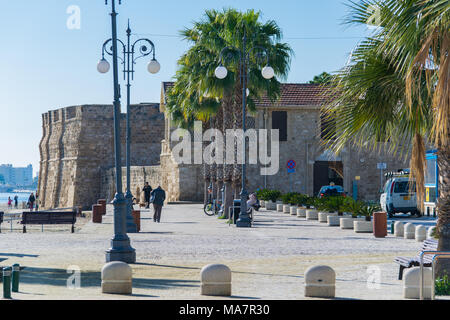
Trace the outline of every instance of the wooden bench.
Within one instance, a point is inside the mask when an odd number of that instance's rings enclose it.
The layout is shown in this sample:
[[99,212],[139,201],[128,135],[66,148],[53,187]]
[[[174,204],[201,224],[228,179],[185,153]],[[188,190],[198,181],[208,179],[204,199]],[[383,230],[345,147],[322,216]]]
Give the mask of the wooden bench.
[[1,232],[1,225],[3,222],[4,216],[4,212],[0,212],[0,234]]
[[[414,266],[420,266],[420,252],[427,251],[437,251],[438,241],[434,239],[428,239],[423,242],[422,246],[418,255],[414,257],[397,257],[393,260],[400,265],[399,274],[399,280],[402,280],[404,268],[410,268]],[[425,267],[431,267],[433,255],[424,255],[423,262]]]
[[74,233],[74,226],[76,222],[76,217],[77,213],[76,211],[68,212],[57,212],[51,211],[53,212],[23,212],[21,224],[23,224],[23,233],[26,233],[26,225],[59,225],[70,224],[72,225],[71,232]]

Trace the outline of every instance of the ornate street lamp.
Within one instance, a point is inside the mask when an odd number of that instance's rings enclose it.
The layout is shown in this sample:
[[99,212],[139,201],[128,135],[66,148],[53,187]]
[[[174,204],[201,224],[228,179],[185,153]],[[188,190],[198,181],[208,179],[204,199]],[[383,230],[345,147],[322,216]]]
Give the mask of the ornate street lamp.
[[[131,30],[128,20],[128,27],[126,31],[127,35],[127,45],[119,39],[116,40],[122,45],[122,50],[123,58],[119,58],[123,66],[124,80],[127,80],[127,102],[126,125],[126,173],[127,185],[126,189],[127,215],[126,219],[127,223],[127,233],[137,233],[137,227],[132,217],[133,203],[133,196],[131,192],[131,180],[130,176],[131,158],[131,138],[130,113],[131,95],[130,97],[131,82],[134,78],[134,66],[137,60],[148,55],[152,54],[152,59],[148,64],[147,68],[150,73],[155,74],[160,71],[160,65],[155,56],[155,46],[151,40],[144,38],[136,40],[132,45],[131,42]],[[109,39],[103,45],[102,54],[102,58],[98,63],[97,68],[100,73],[107,73],[110,69],[108,61],[104,58],[106,53],[110,55],[113,55],[111,44],[113,40]]]
[[[219,79],[224,79],[228,76],[228,71],[224,65],[224,56],[227,51],[231,54],[231,52],[239,52],[239,63],[241,72],[242,90],[243,127],[243,131],[246,132],[246,110],[248,91],[247,84],[249,71],[248,67],[250,63],[251,55],[254,51],[259,50],[259,52],[256,56],[257,60],[262,58],[261,52],[266,56],[266,65],[262,70],[262,75],[265,79],[269,80],[273,78],[275,73],[273,68],[269,66],[269,55],[267,49],[258,45],[251,48],[247,48],[247,37],[244,31],[242,48],[238,48],[231,46],[226,47],[221,51],[219,61],[220,59],[220,65],[215,70],[215,76]],[[240,213],[239,218],[236,223],[236,227],[251,227],[251,221],[247,211],[247,201],[248,193],[246,189],[246,153],[247,143],[244,135],[243,144],[243,156],[244,162],[242,166],[242,175],[241,179],[242,185],[242,189],[240,195],[241,196]]]

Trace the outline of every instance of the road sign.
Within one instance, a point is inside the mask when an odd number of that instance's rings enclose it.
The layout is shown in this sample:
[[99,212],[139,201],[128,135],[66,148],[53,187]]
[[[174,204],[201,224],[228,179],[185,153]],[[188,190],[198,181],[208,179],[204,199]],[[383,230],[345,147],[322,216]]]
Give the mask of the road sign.
[[287,166],[288,170],[291,169],[291,170],[296,168],[296,162],[294,160],[290,160],[287,162]]
[[387,168],[387,164],[385,163],[378,163],[377,166],[377,168],[381,170],[385,170]]

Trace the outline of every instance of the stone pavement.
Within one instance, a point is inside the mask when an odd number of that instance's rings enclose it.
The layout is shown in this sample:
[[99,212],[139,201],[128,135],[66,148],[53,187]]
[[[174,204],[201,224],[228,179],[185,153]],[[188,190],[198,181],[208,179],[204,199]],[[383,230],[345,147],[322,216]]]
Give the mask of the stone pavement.
[[[254,228],[243,229],[228,225],[226,221],[204,215],[201,204],[168,205],[163,210],[161,224],[155,224],[152,219],[152,211],[141,211],[142,229],[139,234],[130,234],[131,242],[137,253],[137,263],[133,265],[133,296],[106,295],[101,293],[101,269],[105,262],[105,252],[110,246],[110,240],[113,235],[113,209],[110,205],[102,224],[96,224],[79,218],[75,234],[70,234],[70,226],[45,227],[43,233],[40,226],[30,229],[27,234],[22,234],[20,225],[15,226],[13,232],[5,227],[0,235],[0,267],[17,263],[26,268],[21,273],[20,293],[12,295],[16,299],[212,299],[200,296],[200,268],[211,263],[222,263],[228,265],[232,271],[233,283],[233,299],[304,299],[304,273],[308,267],[320,264],[330,265],[337,273],[336,297],[340,299],[402,299],[402,282],[397,280],[399,266],[392,261],[398,255],[414,256],[420,247],[418,242],[390,236],[383,239],[375,239],[372,234],[357,234],[350,230],[346,230],[276,212],[263,210],[255,216]],[[66,270],[73,265],[81,271],[81,289],[72,289],[67,283],[72,274]],[[369,270],[379,271],[380,283],[378,288],[368,288]]]

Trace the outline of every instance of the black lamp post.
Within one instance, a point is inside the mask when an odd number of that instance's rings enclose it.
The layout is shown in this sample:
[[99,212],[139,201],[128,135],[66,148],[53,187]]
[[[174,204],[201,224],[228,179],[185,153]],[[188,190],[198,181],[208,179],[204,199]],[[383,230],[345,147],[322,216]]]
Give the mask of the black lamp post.
[[[224,54],[227,52],[237,52],[239,55],[239,62],[242,86],[242,94],[243,128],[244,134],[246,131],[246,115],[247,95],[248,67],[250,63],[251,55],[256,49],[264,53],[266,57],[266,65],[262,70],[262,75],[265,79],[269,80],[274,77],[274,69],[269,66],[269,57],[267,49],[260,46],[255,46],[247,49],[247,38],[245,32],[244,32],[242,48],[238,48],[231,46],[226,47],[221,51],[220,58],[220,64],[215,71],[215,76],[219,79],[224,79],[227,77],[228,73],[227,69],[223,66],[224,60]],[[247,143],[244,135],[243,144],[243,156],[244,162],[242,166],[242,178],[241,176],[242,187],[240,195],[241,196],[240,213],[239,218],[236,222],[236,227],[251,227],[251,221],[247,209],[247,201],[248,193],[246,189],[246,153]],[[259,53],[256,58],[262,58]]]
[[[120,118],[121,114],[120,101],[120,87],[118,81],[118,66],[117,43],[117,13],[115,9],[115,4],[116,0],[111,0],[112,8],[111,16],[112,22],[112,45],[113,67],[114,95],[113,107],[114,111],[114,142],[115,146],[116,192],[113,202],[114,208],[114,237],[111,241],[111,248],[106,251],[106,262],[119,261],[127,263],[136,263],[136,254],[135,249],[131,247],[129,238],[126,232],[126,201],[122,189],[121,153],[120,128]],[[109,69],[109,63],[103,59],[98,66],[99,71],[107,72]],[[105,5],[109,3],[105,0]],[[119,0],[120,5],[122,0]]]
[[[160,65],[155,56],[155,47],[152,41],[144,38],[136,40],[132,45],[131,42],[131,29],[128,21],[128,27],[126,31],[127,35],[127,45],[119,39],[116,40],[122,45],[122,50],[123,58],[119,58],[123,66],[124,80],[127,80],[127,103],[126,126],[126,175],[127,185],[125,197],[127,204],[127,233],[137,233],[137,227],[132,217],[133,203],[133,196],[131,190],[131,179],[130,175],[131,161],[131,131],[130,118],[131,112],[130,108],[131,100],[130,92],[131,86],[131,81],[134,80],[134,66],[137,60],[148,55],[153,54],[153,58],[148,65],[148,71],[153,74],[159,73]],[[98,71],[101,73],[105,73],[109,71],[109,62],[104,58],[105,54],[113,55],[111,46],[109,47],[113,39],[109,39],[104,43],[102,51],[102,58],[98,65]]]

